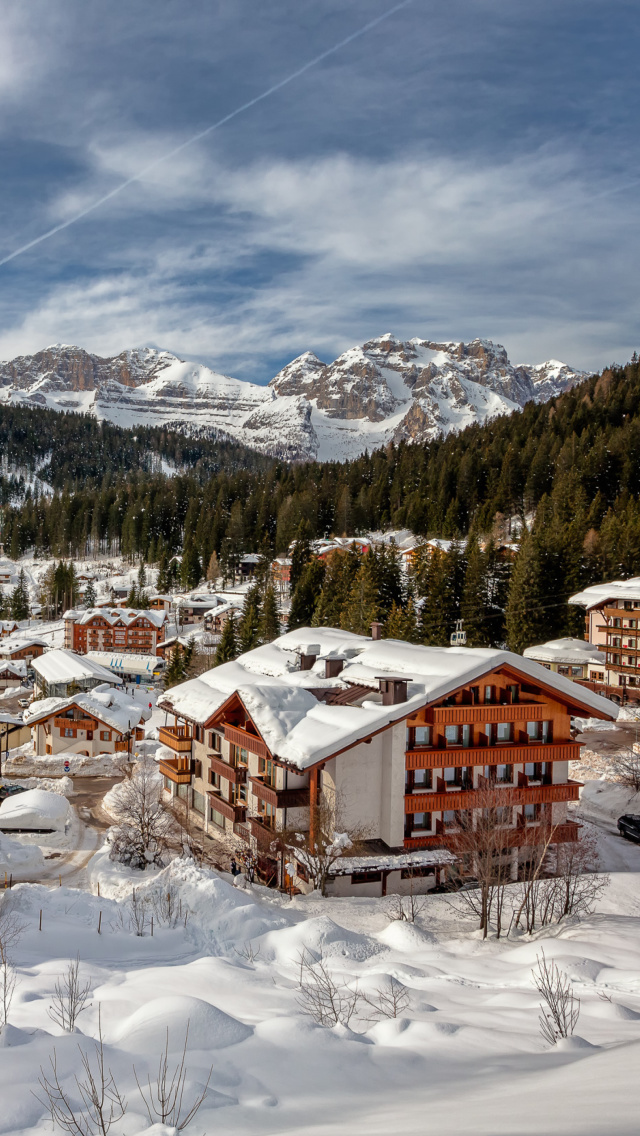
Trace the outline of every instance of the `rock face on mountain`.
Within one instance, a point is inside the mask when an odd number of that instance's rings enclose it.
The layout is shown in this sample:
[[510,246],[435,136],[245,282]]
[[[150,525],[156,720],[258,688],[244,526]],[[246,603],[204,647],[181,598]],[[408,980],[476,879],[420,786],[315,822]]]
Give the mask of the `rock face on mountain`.
[[76,347],[59,345],[0,364],[0,400],[87,412],[121,425],[168,425],[188,433],[221,433],[263,452],[287,459],[344,459],[398,440],[421,442],[522,406],[528,401],[544,402],[588,376],[554,360],[538,365],[511,365],[504,347],[485,340],[440,343],[416,338],[400,342],[390,333],[348,350],[329,365],[308,351],[287,365],[264,387],[216,373],[204,365],[182,361],[168,353],[150,349],[128,350],[113,358],[101,358]]

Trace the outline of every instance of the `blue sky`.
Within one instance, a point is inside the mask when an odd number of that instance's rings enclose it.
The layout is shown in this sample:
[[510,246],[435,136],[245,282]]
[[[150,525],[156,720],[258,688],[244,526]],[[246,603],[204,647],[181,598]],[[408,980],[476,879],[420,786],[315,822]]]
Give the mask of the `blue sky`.
[[[539,362],[552,356],[589,369],[627,359],[640,342],[636,277],[639,258],[638,56],[639,4],[624,0],[415,0],[277,92],[155,168],[90,214],[0,267],[0,358],[28,353],[54,342],[76,343],[103,355],[150,343],[254,381],[265,382],[287,361],[309,348],[328,361],[348,346],[385,332],[436,339],[490,338],[505,344],[513,361]],[[88,5],[85,0],[0,0],[0,259],[75,215],[145,167],[394,6],[392,0],[118,0]]]

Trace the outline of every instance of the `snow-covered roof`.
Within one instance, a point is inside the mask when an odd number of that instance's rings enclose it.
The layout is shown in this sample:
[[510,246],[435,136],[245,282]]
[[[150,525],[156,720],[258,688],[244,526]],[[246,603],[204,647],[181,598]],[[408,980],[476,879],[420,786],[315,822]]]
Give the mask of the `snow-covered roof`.
[[25,634],[21,632],[18,632],[0,639],[0,656],[6,656],[11,654],[16,651],[21,650],[29,646],[40,646],[45,647],[49,646],[47,641],[38,637]]
[[[612,719],[618,714],[613,703],[532,661],[506,651],[490,649],[423,647],[392,640],[374,640],[332,628],[301,628],[173,688],[159,698],[158,705],[201,725],[215,714],[233,692],[238,694],[271,753],[299,768],[306,768],[414,713],[420,707],[441,700],[460,687],[504,665],[548,687],[552,687],[572,704],[590,708],[591,715]],[[311,691],[323,687],[346,688],[348,684],[369,687],[373,695],[358,704],[338,705],[319,701]],[[379,678],[397,677],[407,679],[407,701],[390,706],[380,703]],[[343,657],[344,665],[338,678],[324,678],[326,657]],[[305,672],[295,668],[298,652],[318,655],[315,665]]]
[[154,671],[163,670],[164,662],[160,656],[109,652],[88,652],[85,658],[109,676],[111,681],[122,681],[114,676],[121,674],[136,674],[153,676]]
[[[374,853],[353,857],[339,857],[329,868],[329,875],[345,875],[355,873],[359,871],[378,870],[390,871],[431,866],[437,866],[449,863],[455,863],[456,858],[452,853],[445,849],[432,848],[427,850],[394,854]],[[296,856],[296,850],[294,846],[291,850]]]
[[127,627],[141,616],[157,627],[163,626],[166,621],[166,612],[153,609],[144,609],[140,610],[128,608],[108,607],[85,609],[68,609],[63,616],[64,621],[71,621],[77,624],[84,624],[90,621],[93,617],[98,616],[113,626],[119,623]]
[[67,683],[95,678],[103,682],[117,683],[121,681],[97,661],[93,660],[89,655],[81,656],[70,650],[60,648],[46,652],[32,663],[33,668],[42,678],[48,684]]
[[616,581],[590,586],[570,597],[568,602],[587,608],[599,607],[611,600],[621,600],[640,601],[640,576],[623,581]]
[[68,707],[76,707],[90,716],[96,718],[117,731],[124,732],[139,724],[143,716],[142,704],[134,701],[105,683],[91,690],[67,697],[53,697],[35,701],[25,711],[23,720],[25,725],[32,725],[53,715],[61,716]]
[[604,663],[606,659],[605,654],[598,650],[596,646],[583,640],[571,638],[562,638],[539,645],[526,648],[523,653],[525,658],[529,658],[541,662],[583,665],[590,663]]
[[15,660],[15,661],[0,659],[0,675],[9,673],[14,675],[17,677],[26,677],[26,660]]

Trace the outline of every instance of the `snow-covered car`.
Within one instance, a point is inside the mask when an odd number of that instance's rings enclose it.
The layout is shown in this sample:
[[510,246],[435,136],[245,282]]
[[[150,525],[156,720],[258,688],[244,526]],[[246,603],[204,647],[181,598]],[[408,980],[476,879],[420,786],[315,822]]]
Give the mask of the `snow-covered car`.
[[49,791],[38,789],[30,789],[21,794],[8,796],[0,805],[0,833],[23,832],[41,832],[64,831],[69,817],[70,810],[68,802],[64,796]]
[[23,786],[2,784],[0,787],[0,803],[7,797],[22,793],[28,790]]
[[634,814],[626,814],[617,819],[618,829],[621,836],[636,842],[640,842],[640,815]]

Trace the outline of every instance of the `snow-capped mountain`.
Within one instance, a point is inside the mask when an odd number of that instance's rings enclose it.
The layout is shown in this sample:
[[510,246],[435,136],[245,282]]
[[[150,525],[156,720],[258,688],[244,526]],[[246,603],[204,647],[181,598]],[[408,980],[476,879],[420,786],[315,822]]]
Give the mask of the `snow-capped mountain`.
[[293,360],[265,386],[238,380],[155,349],[128,350],[113,358],[100,358],[74,346],[59,345],[0,364],[0,399],[60,410],[84,411],[122,426],[167,425],[187,433],[221,433],[260,451],[289,459],[344,459],[400,439],[421,442],[522,406],[528,401],[544,402],[588,376],[554,360],[538,365],[511,365],[504,347],[487,340],[439,343],[417,338],[402,342],[389,333],[350,350],[328,365],[310,351]]

